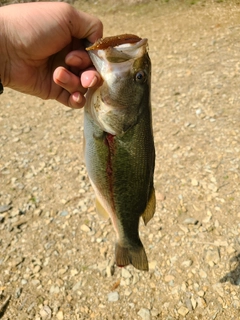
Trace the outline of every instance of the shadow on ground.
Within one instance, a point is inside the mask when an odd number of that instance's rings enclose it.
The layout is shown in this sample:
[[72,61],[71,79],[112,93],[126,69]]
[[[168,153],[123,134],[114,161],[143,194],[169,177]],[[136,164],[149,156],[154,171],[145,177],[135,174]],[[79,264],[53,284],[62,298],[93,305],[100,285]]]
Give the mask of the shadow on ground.
[[230,265],[233,265],[233,270],[227,273],[224,277],[220,279],[220,283],[224,283],[229,281],[232,285],[240,286],[240,252],[239,254],[230,259]]

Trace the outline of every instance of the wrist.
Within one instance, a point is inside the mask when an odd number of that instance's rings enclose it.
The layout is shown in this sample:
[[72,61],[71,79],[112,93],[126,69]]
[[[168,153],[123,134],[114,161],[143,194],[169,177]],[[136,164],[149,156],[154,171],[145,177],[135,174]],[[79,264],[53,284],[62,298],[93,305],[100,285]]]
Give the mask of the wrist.
[[6,42],[7,44],[6,30],[4,14],[4,11],[2,6],[0,9],[0,26],[1,24],[0,33],[0,79],[3,86],[7,86],[7,77],[6,73],[7,67],[8,64]]

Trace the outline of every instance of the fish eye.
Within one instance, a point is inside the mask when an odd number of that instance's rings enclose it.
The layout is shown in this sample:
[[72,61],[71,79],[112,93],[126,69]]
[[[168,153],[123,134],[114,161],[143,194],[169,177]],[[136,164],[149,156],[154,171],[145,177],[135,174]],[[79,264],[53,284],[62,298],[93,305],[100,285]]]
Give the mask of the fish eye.
[[144,71],[141,70],[137,72],[135,76],[135,80],[140,83],[142,83],[146,80],[146,76]]

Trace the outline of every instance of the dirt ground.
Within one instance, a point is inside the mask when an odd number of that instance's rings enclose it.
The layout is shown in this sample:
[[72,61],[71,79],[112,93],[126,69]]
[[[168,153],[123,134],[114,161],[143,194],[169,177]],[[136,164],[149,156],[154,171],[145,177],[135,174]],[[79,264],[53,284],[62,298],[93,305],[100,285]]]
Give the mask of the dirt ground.
[[157,197],[157,208],[155,216],[146,227],[140,223],[140,233],[149,259],[150,269],[148,273],[138,271],[131,266],[121,269],[114,266],[114,231],[109,221],[102,221],[95,213],[93,192],[88,180],[82,157],[83,110],[71,110],[53,101],[45,101],[6,89],[0,100],[0,317],[4,320],[47,319],[68,320],[87,319],[105,320],[117,319],[210,319],[240,319],[240,156],[240,107],[239,94],[240,72],[240,4],[236,1],[153,1],[132,5],[130,1],[83,1],[75,2],[75,6],[100,17],[105,25],[104,35],[108,36],[123,33],[133,33],[149,39],[149,52],[152,62],[152,103],[156,158],[155,184]]

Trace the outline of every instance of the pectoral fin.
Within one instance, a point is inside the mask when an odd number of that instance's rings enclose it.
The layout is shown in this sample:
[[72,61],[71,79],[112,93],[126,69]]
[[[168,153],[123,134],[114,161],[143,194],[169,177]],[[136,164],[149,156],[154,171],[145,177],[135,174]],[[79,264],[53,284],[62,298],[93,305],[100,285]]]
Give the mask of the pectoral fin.
[[146,208],[143,214],[142,215],[143,220],[145,225],[151,220],[155,212],[156,207],[156,203],[155,190],[156,189],[152,188],[151,194]]

